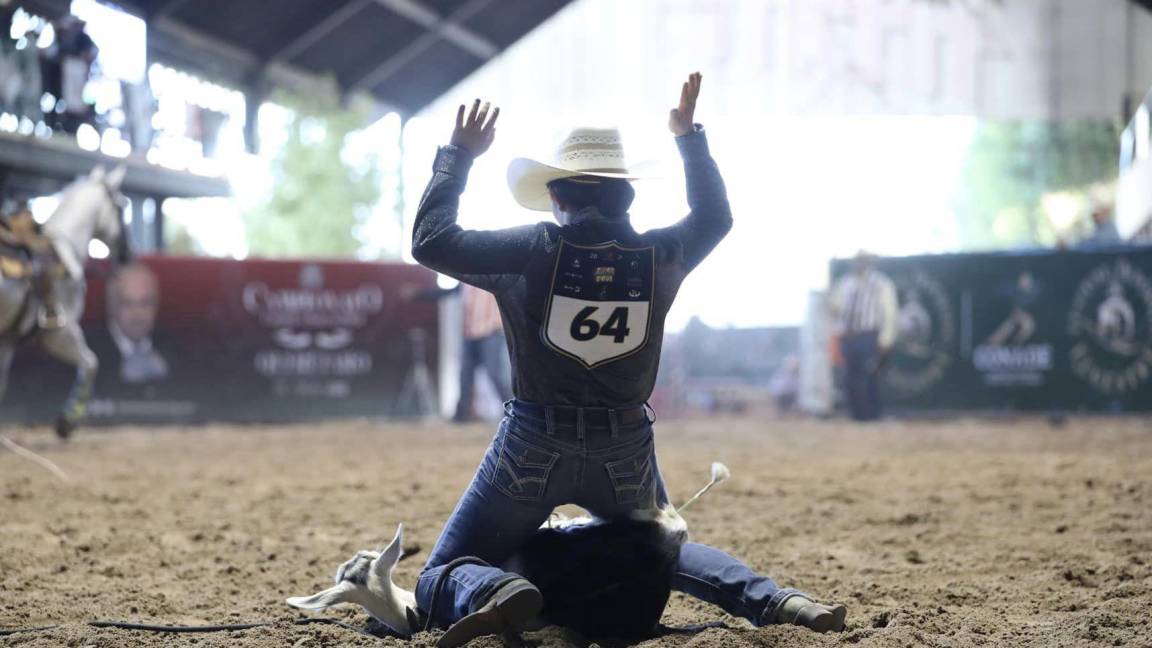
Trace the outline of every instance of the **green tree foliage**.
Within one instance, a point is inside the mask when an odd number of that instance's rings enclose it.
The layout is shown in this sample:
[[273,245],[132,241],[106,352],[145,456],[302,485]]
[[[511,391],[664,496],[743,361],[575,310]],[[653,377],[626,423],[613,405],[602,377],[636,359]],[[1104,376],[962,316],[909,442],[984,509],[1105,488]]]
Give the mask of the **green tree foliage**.
[[164,253],[171,255],[194,256],[202,256],[206,254],[201,244],[188,230],[182,223],[170,220],[165,222],[164,231]]
[[278,257],[283,256],[342,257],[354,256],[361,247],[357,232],[380,197],[380,174],[375,159],[361,165],[353,165],[343,156],[345,137],[366,124],[365,112],[342,106],[336,83],[330,83],[308,94],[280,95],[275,100],[292,111],[287,140],[273,164],[274,188],[266,204],[244,215],[250,252],[254,256]]
[[1114,181],[1118,173],[1119,131],[1113,122],[1092,120],[1056,123],[989,122],[981,125],[970,147],[963,174],[963,183],[957,213],[963,245],[972,250],[1012,246],[1053,245],[1058,235],[1040,208],[1044,194],[1060,192],[1082,192],[1099,183]]

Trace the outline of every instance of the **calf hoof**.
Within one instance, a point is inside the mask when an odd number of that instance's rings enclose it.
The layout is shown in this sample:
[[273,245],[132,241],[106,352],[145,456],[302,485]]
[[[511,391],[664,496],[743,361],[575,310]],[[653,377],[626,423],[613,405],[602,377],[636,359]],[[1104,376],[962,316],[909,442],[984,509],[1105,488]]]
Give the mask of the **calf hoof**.
[[55,431],[58,438],[63,441],[68,441],[78,426],[78,422],[63,416],[57,418],[55,426]]

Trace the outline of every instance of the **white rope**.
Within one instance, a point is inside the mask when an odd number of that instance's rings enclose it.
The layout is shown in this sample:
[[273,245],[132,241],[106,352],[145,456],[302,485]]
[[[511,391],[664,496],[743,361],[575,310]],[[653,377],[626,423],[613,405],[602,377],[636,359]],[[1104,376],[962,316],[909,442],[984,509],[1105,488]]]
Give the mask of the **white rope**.
[[704,494],[713,486],[718,482],[711,481],[687,501],[679,507],[678,511],[683,511]]
[[65,482],[71,482],[70,476],[52,461],[33,452],[23,447],[6,437],[0,436],[0,443],[16,454],[37,463],[54,474],[58,478]]
[[711,481],[687,501],[678,508],[681,512],[703,495],[714,486],[725,481],[730,478],[731,474],[728,468],[723,464],[718,462],[714,462],[711,468],[712,472],[711,477]]

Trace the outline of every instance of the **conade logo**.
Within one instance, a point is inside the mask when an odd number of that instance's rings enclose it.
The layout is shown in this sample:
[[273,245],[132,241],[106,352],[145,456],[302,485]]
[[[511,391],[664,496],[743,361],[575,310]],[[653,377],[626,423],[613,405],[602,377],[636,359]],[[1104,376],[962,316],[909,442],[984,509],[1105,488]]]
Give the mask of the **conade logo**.
[[952,361],[950,351],[955,339],[955,321],[946,291],[938,280],[923,272],[916,272],[909,278],[905,277],[896,281],[900,304],[897,322],[898,331],[892,361],[885,373],[885,382],[899,394],[909,396],[924,392],[941,380]]
[[1083,279],[1077,288],[1068,319],[1068,333],[1075,340],[1068,354],[1073,373],[1098,392],[1114,396],[1132,392],[1147,382],[1152,373],[1152,280],[1140,269],[1124,259],[1097,267]]

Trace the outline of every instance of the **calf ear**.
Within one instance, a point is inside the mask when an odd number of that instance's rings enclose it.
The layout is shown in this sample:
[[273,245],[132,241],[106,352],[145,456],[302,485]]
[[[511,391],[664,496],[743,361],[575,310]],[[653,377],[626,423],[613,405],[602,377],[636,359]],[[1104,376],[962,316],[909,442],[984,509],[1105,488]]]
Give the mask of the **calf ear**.
[[380,556],[375,561],[373,565],[373,569],[382,574],[388,572],[398,563],[402,553],[403,531],[402,524],[398,526],[395,536],[387,547],[382,551]]
[[339,583],[331,588],[322,591],[307,597],[291,597],[286,599],[286,603],[294,607],[311,610],[322,610],[341,603],[350,602],[355,602],[355,593],[358,587],[347,581]]

